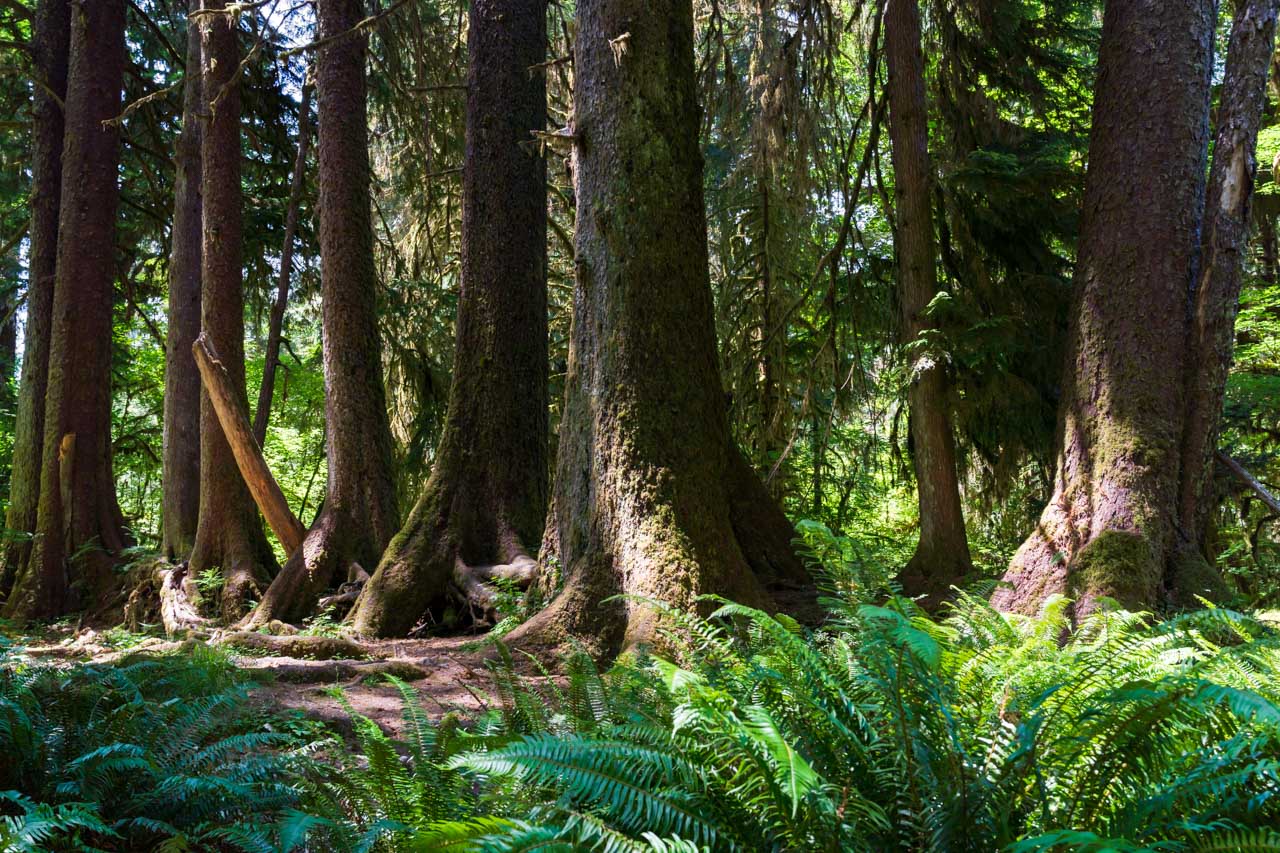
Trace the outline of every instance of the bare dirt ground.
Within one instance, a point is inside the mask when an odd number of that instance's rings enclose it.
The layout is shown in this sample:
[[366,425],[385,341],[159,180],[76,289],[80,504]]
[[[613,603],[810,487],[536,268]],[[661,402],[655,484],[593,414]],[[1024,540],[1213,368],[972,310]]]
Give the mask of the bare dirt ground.
[[[382,676],[390,673],[414,687],[426,712],[435,720],[453,711],[472,718],[500,703],[493,695],[493,679],[488,665],[492,650],[472,636],[404,640],[377,640],[361,642],[364,655],[317,659],[243,649],[234,644],[226,646],[236,666],[259,682],[252,695],[262,707],[299,713],[328,724],[343,736],[352,733],[350,713],[336,694],[338,687],[351,710],[371,719],[393,736],[401,732],[403,707],[399,690]],[[140,655],[182,652],[184,643],[155,638],[121,648],[96,631],[52,632],[25,642],[25,653],[34,659],[65,664],[82,663],[106,664]],[[529,667],[522,675],[535,685],[543,678]]]

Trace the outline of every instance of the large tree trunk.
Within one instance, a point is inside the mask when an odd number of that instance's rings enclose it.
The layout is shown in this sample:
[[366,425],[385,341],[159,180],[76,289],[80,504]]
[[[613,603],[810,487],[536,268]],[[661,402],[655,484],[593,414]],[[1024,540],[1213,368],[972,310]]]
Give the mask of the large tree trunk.
[[[29,234],[27,307],[23,359],[14,436],[14,453],[6,528],[19,534],[34,534],[37,518],[47,382],[61,192],[64,116],[60,101],[66,97],[70,32],[70,0],[41,0],[36,9],[31,45],[34,67],[48,86],[34,88],[30,205],[32,217]],[[0,561],[0,599],[8,594],[19,571],[28,563],[31,546],[30,537],[21,535],[7,541]]]
[[[690,0],[582,0],[577,8],[574,176],[578,209],[573,331],[554,502],[564,588],[545,610],[508,636],[513,644],[546,645],[578,636],[605,652],[653,638],[657,620],[652,608],[634,599],[608,599],[621,593],[655,599],[678,609],[693,610],[700,595],[716,593],[759,606],[770,602],[762,581],[780,573],[801,573],[789,548],[789,524],[752,529],[733,492],[749,496],[761,512],[778,513],[730,438],[717,364],[707,248]],[[766,530],[788,532],[766,548],[759,538]]]
[[[202,236],[202,329],[209,337],[239,394],[245,394],[242,268],[242,215],[240,123],[241,97],[234,76],[239,60],[238,33],[231,16],[223,12],[225,0],[205,0],[200,18],[202,83],[208,117],[202,136],[203,231]],[[240,473],[207,392],[201,395],[200,513],[190,562],[193,574],[215,567],[221,568],[224,580],[220,608],[226,619],[241,616],[250,597],[257,599],[269,580],[268,567],[275,563],[254,503]]]
[[1231,366],[1242,269],[1247,250],[1251,203],[1257,168],[1255,154],[1258,133],[1266,98],[1266,82],[1274,44],[1278,0],[1243,0],[1235,13],[1216,119],[1216,138],[1205,206],[1199,276],[1192,307],[1188,363],[1187,412],[1182,445],[1178,551],[1166,584],[1175,600],[1192,604],[1195,595],[1210,595],[1222,589],[1222,583],[1210,567],[1209,527],[1216,496],[1214,490],[1215,450],[1227,378]]
[[[293,554],[271,586],[251,619],[257,625],[276,619],[299,619],[313,611],[318,598],[337,578],[348,579],[352,565],[374,567],[399,526],[392,466],[392,444],[382,372],[369,189],[370,177],[366,115],[365,36],[354,35],[326,44],[316,59],[319,106],[319,196],[328,489],[323,509],[300,549]],[[364,17],[361,0],[318,0],[319,38],[328,38],[352,29]]]
[[484,593],[473,584],[477,574],[528,575],[546,513],[548,447],[545,160],[531,149],[532,133],[546,128],[545,78],[530,69],[544,60],[546,48],[546,0],[473,0],[469,17],[466,146],[464,162],[462,272],[453,379],[444,429],[431,479],[354,608],[354,624],[363,634],[402,635],[459,598],[484,607]]
[[124,542],[110,462],[112,309],[115,262],[115,219],[118,201],[119,128],[105,123],[119,112],[123,79],[125,0],[104,0],[76,7],[72,19],[58,247],[51,330],[37,531],[30,558],[6,605],[5,616],[20,619],[56,617],[102,593],[112,580],[112,569]]
[[[1215,4],[1210,0],[1108,2],[1104,17],[1075,284],[1076,292],[1060,408],[1055,490],[1036,530],[1017,553],[993,602],[1002,608],[1034,613],[1049,593],[1064,592],[1075,598],[1077,615],[1092,609],[1098,596],[1109,596],[1132,608],[1155,605],[1175,541],[1184,417],[1188,295],[1192,292],[1203,197]],[[1159,179],[1152,179],[1151,164],[1159,164]]]
[[200,472],[200,379],[190,348],[200,332],[201,294],[201,240],[202,214],[200,113],[202,102],[200,34],[196,16],[190,14],[199,11],[201,0],[189,0],[189,7],[182,125],[176,146],[174,204],[169,282],[164,401],[163,454],[163,553],[169,560],[180,561],[188,557],[194,542],[199,514]]
[[306,163],[309,147],[310,134],[311,86],[304,84],[298,118],[298,146],[287,209],[276,296],[269,319],[263,372],[253,424],[253,434],[260,447],[264,446],[273,398],[275,382],[282,342],[284,317],[288,302],[293,262],[293,254],[303,188],[305,184]]
[[945,366],[920,346],[923,334],[934,326],[924,313],[938,292],[931,200],[932,180],[928,149],[928,125],[918,0],[888,0],[884,22],[896,219],[895,243],[902,345],[915,345],[908,352],[911,455],[918,487],[920,536],[916,551],[900,576],[904,591],[911,595],[926,594],[936,601],[972,569],[959,490]]

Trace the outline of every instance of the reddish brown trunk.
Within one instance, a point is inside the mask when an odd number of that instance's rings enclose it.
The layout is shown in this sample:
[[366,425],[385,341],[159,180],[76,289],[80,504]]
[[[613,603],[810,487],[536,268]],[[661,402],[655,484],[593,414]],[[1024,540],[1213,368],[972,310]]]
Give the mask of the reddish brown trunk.
[[430,612],[458,599],[469,600],[474,573],[523,573],[541,536],[546,511],[547,447],[546,200],[544,159],[531,149],[532,131],[542,131],[546,123],[545,79],[529,69],[544,60],[546,48],[546,0],[473,0],[469,19],[466,146],[463,179],[462,289],[458,312],[454,372],[447,417],[431,480],[355,607],[354,625],[365,634],[400,635],[409,631]]
[[[244,336],[242,276],[242,216],[240,123],[241,101],[238,85],[233,79],[240,57],[237,30],[223,0],[205,0],[200,18],[202,85],[208,118],[202,133],[202,328],[216,349],[238,393],[244,394]],[[193,574],[215,567],[222,569],[224,581],[220,606],[224,617],[240,616],[249,597],[257,598],[268,582],[267,567],[275,563],[256,509],[240,473],[207,393],[201,393],[200,515],[190,562]]]
[[311,86],[304,85],[298,119],[298,145],[286,214],[285,227],[276,297],[270,314],[263,372],[253,425],[253,434],[259,445],[264,447],[282,341],[284,316],[288,304],[294,249],[302,192],[305,182],[306,161],[309,148]]
[[[698,136],[699,116],[694,70],[692,4],[687,0],[584,0],[577,5],[574,178],[578,208],[573,332],[554,503],[564,587],[548,608],[508,637],[513,644],[557,644],[574,635],[607,651],[654,636],[653,610],[636,600],[606,600],[622,592],[654,599],[680,609],[694,609],[701,594],[720,593],[756,605],[769,602],[760,578],[776,573],[762,558],[761,543],[748,541],[749,521],[735,517],[733,492],[744,464],[730,439],[716,355]],[[795,561],[785,540],[770,552],[786,567]],[[764,508],[773,507],[757,478],[745,473]]]
[[29,562],[6,605],[5,616],[19,619],[56,617],[104,592],[112,579],[112,567],[126,540],[121,529],[110,462],[112,309],[116,211],[118,202],[119,132],[117,125],[104,123],[119,113],[123,77],[125,0],[103,0],[77,7],[72,17],[58,249],[53,304],[37,531]]
[[173,562],[187,559],[195,539],[199,513],[200,469],[200,380],[190,349],[200,330],[201,292],[201,237],[202,215],[200,110],[202,99],[199,25],[191,13],[200,10],[200,0],[190,0],[189,9],[182,125],[175,152],[174,211],[169,281],[164,408],[163,459],[163,554]]
[[30,555],[30,537],[35,532],[38,506],[53,299],[61,189],[64,116],[59,101],[66,96],[70,34],[70,0],[42,0],[36,8],[31,45],[33,65],[48,87],[34,87],[30,202],[32,218],[29,234],[27,307],[23,361],[14,436],[14,453],[6,527],[20,535],[6,543],[0,563],[0,599],[9,593],[17,573],[25,566]]
[[1195,595],[1210,595],[1221,590],[1222,582],[1210,571],[1208,538],[1211,513],[1214,506],[1214,457],[1227,378],[1232,361],[1234,330],[1250,222],[1250,211],[1257,168],[1255,149],[1265,101],[1267,75],[1273,50],[1277,15],[1277,0],[1245,0],[1236,8],[1217,116],[1216,138],[1205,206],[1198,282],[1193,300],[1188,361],[1187,412],[1182,444],[1178,552],[1166,583],[1174,597],[1191,604]]
[[936,600],[972,569],[961,504],[945,368],[935,354],[923,349],[923,337],[934,325],[924,313],[938,292],[931,202],[932,179],[928,149],[928,129],[918,0],[888,0],[884,22],[895,195],[896,232],[895,239],[901,319],[901,341],[906,349],[911,383],[908,392],[911,455],[919,494],[920,537],[916,551],[900,577],[905,592],[912,595],[926,594]]
[[[1133,608],[1155,604],[1174,539],[1177,515],[1187,349],[1187,299],[1191,290],[1203,200],[1215,4],[1209,0],[1108,3],[1104,18],[1076,276],[1076,293],[1059,416],[1058,460],[1054,493],[1035,531],[1015,557],[993,602],[1002,608],[1034,613],[1049,593],[1066,592],[1077,599],[1077,613],[1092,609],[1097,596],[1110,596]],[[1151,180],[1152,163],[1160,164],[1160,180]]]
[[[381,349],[376,307],[377,277],[374,260],[369,184],[364,35],[354,35],[331,42],[318,53],[320,233],[328,486],[323,510],[305,541],[273,582],[253,617],[255,622],[301,618],[313,611],[317,599],[336,579],[347,580],[353,564],[373,569],[399,525],[392,468],[392,444],[381,367]],[[349,31],[364,17],[361,0],[319,0],[317,7],[321,39]],[[299,168],[305,159],[305,149],[300,145]]]

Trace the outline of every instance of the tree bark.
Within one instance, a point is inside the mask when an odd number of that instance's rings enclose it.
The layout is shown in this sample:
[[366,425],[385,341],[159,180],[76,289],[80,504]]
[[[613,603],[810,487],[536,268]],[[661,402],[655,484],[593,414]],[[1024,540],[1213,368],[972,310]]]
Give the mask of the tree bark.
[[16,576],[29,559],[37,518],[47,382],[61,194],[64,115],[60,101],[66,97],[70,35],[70,0],[41,0],[36,9],[31,44],[34,67],[48,87],[34,87],[30,206],[32,217],[29,234],[27,309],[23,359],[14,436],[14,453],[6,527],[20,535],[6,542],[0,562],[0,599],[9,594]]
[[[803,573],[790,550],[789,524],[753,529],[733,498],[736,487],[761,511],[780,515],[730,439],[715,346],[694,65],[692,5],[688,0],[584,0],[577,5],[574,177],[578,210],[573,327],[554,501],[564,588],[546,609],[507,637],[513,645],[556,645],[577,636],[604,653],[655,637],[657,618],[652,607],[636,600],[611,598],[621,593],[653,599],[682,610],[695,609],[700,595],[715,593],[758,606],[770,603],[763,581],[779,574]],[[765,549],[757,539],[769,529],[789,535]]]
[[[240,122],[241,100],[235,74],[240,56],[237,30],[231,16],[223,12],[226,0],[205,0],[200,20],[202,85],[208,119],[203,129],[201,145],[203,198],[202,235],[202,328],[222,360],[242,406],[248,411],[245,393],[242,269],[242,214]],[[220,608],[225,619],[243,615],[247,601],[266,589],[274,559],[249,491],[238,470],[233,453],[220,426],[208,392],[201,394],[200,514],[189,567],[196,574],[217,566],[224,577]]]
[[352,612],[357,630],[372,635],[402,635],[459,601],[485,608],[484,594],[473,585],[478,566],[500,574],[527,575],[544,526],[547,496],[548,399],[546,213],[545,160],[531,149],[532,134],[546,128],[546,78],[530,69],[544,60],[546,49],[546,0],[472,0],[469,19],[466,131],[463,182],[462,273],[453,377],[445,424],[432,475],[400,534],[396,537]]
[[917,548],[900,577],[904,592],[911,595],[926,595],[935,602],[972,569],[960,496],[945,366],[924,346],[924,337],[935,326],[924,313],[938,292],[931,199],[932,178],[928,148],[928,122],[918,0],[888,0],[884,22],[896,219],[895,248],[897,259],[901,343],[906,349],[910,380],[908,395],[911,455],[918,489],[920,536]]
[[72,14],[58,248],[54,288],[36,536],[27,566],[6,604],[5,616],[21,620],[57,617],[103,593],[112,580],[112,569],[126,542],[120,519],[111,467],[111,356],[116,214],[118,202],[119,127],[103,124],[119,112],[123,80],[125,0],[76,4]]
[[200,331],[201,293],[201,239],[202,213],[200,112],[202,104],[200,33],[196,15],[202,0],[189,0],[188,25],[182,123],[175,154],[174,212],[169,277],[163,432],[163,554],[172,561],[186,560],[194,543],[199,514],[200,470],[200,378],[190,349]]
[[264,447],[281,347],[284,317],[288,302],[293,261],[293,253],[303,187],[305,183],[306,161],[309,148],[311,87],[304,84],[298,120],[298,145],[287,210],[276,297],[270,314],[263,372],[253,424],[253,434],[260,447]]
[[1220,595],[1224,587],[1210,563],[1209,529],[1216,498],[1214,487],[1215,453],[1228,374],[1232,363],[1235,324],[1251,219],[1251,205],[1257,169],[1256,144],[1266,98],[1266,82],[1275,39],[1278,0],[1245,0],[1236,7],[1216,119],[1216,135],[1203,221],[1199,277],[1193,297],[1188,359],[1186,424],[1183,432],[1176,554],[1165,584],[1175,601],[1194,603],[1194,596]]
[[[251,618],[252,624],[265,624],[273,619],[301,619],[313,610],[320,595],[339,577],[346,581],[353,566],[375,566],[400,524],[394,486],[392,443],[383,380],[380,336],[377,319],[377,275],[374,260],[366,109],[365,36],[356,33],[329,43],[318,53],[320,234],[328,485],[324,506],[301,548],[289,559]],[[361,0],[318,0],[319,38],[331,38],[353,29],[364,16]],[[300,146],[299,167],[306,154]]]
[[[1209,0],[1108,2],[1104,17],[1075,283],[1076,292],[1059,415],[1055,491],[1036,528],[1014,558],[992,603],[1003,609],[1035,613],[1049,593],[1071,594],[1077,616],[1091,610],[1099,596],[1110,596],[1128,607],[1147,608],[1156,603],[1174,543],[1179,497],[1179,469],[1186,407],[1187,305],[1193,286],[1203,202],[1215,4]],[[1152,163],[1159,164],[1159,180],[1151,180]]]

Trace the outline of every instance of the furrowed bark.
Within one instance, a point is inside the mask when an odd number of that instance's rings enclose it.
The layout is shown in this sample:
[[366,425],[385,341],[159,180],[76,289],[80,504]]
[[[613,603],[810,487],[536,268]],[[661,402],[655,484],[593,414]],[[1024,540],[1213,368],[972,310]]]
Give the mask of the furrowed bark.
[[[1035,530],[1014,558],[993,603],[1002,609],[1036,613],[1047,595],[1060,591],[1076,598],[1076,615],[1092,610],[1099,595],[1113,597],[1128,607],[1149,608],[1157,602],[1175,536],[1186,398],[1187,304],[1192,288],[1203,204],[1215,4],[1209,0],[1108,3],[1104,17],[1075,283],[1076,292],[1059,415],[1055,491]],[[1150,164],[1160,163],[1160,180],[1150,180]]]
[[45,409],[61,195],[64,113],[58,100],[66,97],[70,35],[70,0],[42,0],[36,8],[31,43],[33,65],[48,87],[35,86],[33,96],[30,208],[32,216],[29,233],[27,310],[23,359],[14,436],[14,450],[6,528],[19,534],[5,543],[0,562],[0,600],[9,594],[17,574],[27,563],[36,526],[39,497]]
[[888,0],[884,23],[896,218],[895,247],[901,320],[901,343],[907,347],[911,383],[907,395],[910,414],[911,453],[919,498],[920,538],[915,552],[900,577],[903,588],[908,595],[926,595],[935,602],[972,570],[959,490],[945,366],[921,347],[923,335],[934,326],[924,313],[938,292],[931,199],[932,178],[928,148],[928,122],[918,0]]
[[264,446],[272,402],[282,340],[284,315],[288,304],[293,261],[293,253],[309,148],[311,85],[304,85],[298,120],[298,146],[285,221],[285,227],[276,297],[270,314],[263,372],[253,424],[253,434],[260,447]]
[[445,619],[445,610],[472,609],[485,616],[491,603],[471,566],[527,567],[541,537],[546,513],[548,447],[545,162],[531,147],[531,131],[543,131],[546,121],[545,77],[529,70],[544,60],[546,48],[546,0],[472,0],[469,17],[466,146],[463,174],[462,272],[453,379],[446,420],[432,475],[421,497],[358,600],[352,618],[357,631],[374,635],[404,635],[420,623]]
[[[205,0],[200,21],[203,95],[208,116],[202,135],[202,181],[204,194],[202,224],[202,330],[219,355],[240,410],[248,412],[245,391],[242,262],[242,215],[240,122],[241,98],[234,76],[240,57],[237,29],[222,0]],[[224,580],[220,609],[224,618],[237,618],[245,612],[246,602],[265,589],[274,560],[255,507],[220,424],[208,391],[201,395],[200,515],[189,565],[193,574],[220,567]]]
[[1256,144],[1266,99],[1266,83],[1275,40],[1277,0],[1246,0],[1236,7],[1216,121],[1216,136],[1205,206],[1199,276],[1193,299],[1187,367],[1187,415],[1182,439],[1181,478],[1178,513],[1179,537],[1166,586],[1173,599],[1192,604],[1195,596],[1222,596],[1226,588],[1210,564],[1209,527],[1217,496],[1214,489],[1215,453],[1228,374],[1232,363],[1235,325],[1251,220],[1251,205],[1257,169]]
[[[653,609],[635,599],[605,601],[619,592],[654,599],[679,609],[694,609],[701,594],[718,593],[750,604],[769,605],[760,577],[769,573],[760,545],[738,537],[730,483],[740,456],[729,435],[714,336],[694,64],[692,5],[687,0],[585,0],[577,5],[574,178],[578,208],[573,330],[554,501],[564,588],[546,609],[507,637],[514,646],[557,645],[575,636],[606,654],[654,638],[657,622]],[[781,541],[772,553],[790,556],[790,541]]]
[[200,332],[201,292],[201,224],[202,214],[200,113],[202,106],[199,27],[192,13],[199,10],[201,0],[189,0],[182,125],[175,151],[174,213],[169,274],[168,319],[164,392],[162,552],[171,561],[185,560],[194,542],[199,514],[200,466],[200,377],[190,349]]
[[242,406],[242,396],[238,394],[226,368],[206,335],[202,333],[192,345],[193,356],[206,392],[217,417],[218,425],[233,454],[236,465],[255,503],[288,556],[293,554],[301,545],[306,532],[302,524],[293,514],[278,484],[271,473],[260,448],[252,435],[247,415]]
[[[377,275],[374,261],[366,110],[365,35],[355,34],[329,42],[316,56],[319,121],[320,244],[322,268],[323,347],[328,483],[324,507],[304,542],[275,579],[248,623],[257,626],[274,620],[299,620],[314,611],[318,598],[338,580],[351,579],[360,565],[376,565],[400,523],[394,485],[392,444],[382,372],[381,344],[377,318]],[[361,0],[317,0],[321,39],[351,31],[364,16]],[[306,156],[300,146],[299,168]]]
[[119,129],[105,122],[119,112],[123,79],[125,0],[105,0],[76,6],[72,14],[58,248],[52,312],[36,536],[25,571],[19,575],[3,615],[19,620],[57,617],[106,593],[118,554],[128,544],[121,526],[110,462],[112,305],[115,263],[115,219],[118,201]]

